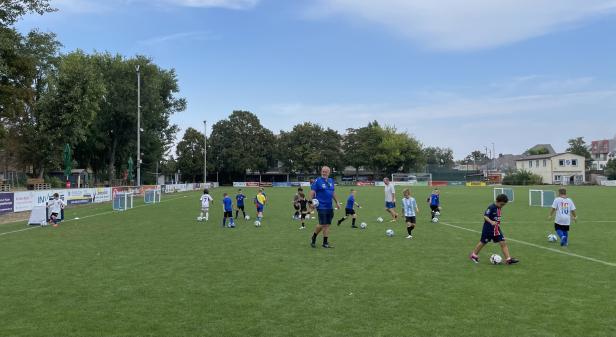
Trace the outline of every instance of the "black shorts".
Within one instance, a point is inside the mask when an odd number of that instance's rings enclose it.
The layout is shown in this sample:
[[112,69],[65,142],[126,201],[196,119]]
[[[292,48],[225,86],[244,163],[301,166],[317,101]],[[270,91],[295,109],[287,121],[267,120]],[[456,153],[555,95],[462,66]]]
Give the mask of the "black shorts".
[[319,209],[318,212],[319,224],[322,225],[331,225],[334,214],[334,210],[332,209]]
[[416,217],[414,216],[406,216],[405,219],[407,220],[404,220],[408,223],[416,224]]
[[490,224],[486,223],[484,223],[484,224],[480,241],[485,244],[489,243],[491,241],[495,242],[493,243],[498,243],[505,240],[504,235],[503,237],[502,229],[499,229],[499,233],[498,235],[494,235],[494,226]]
[[237,205],[237,209],[240,210],[244,211],[245,210],[245,206],[243,205]]
[[430,205],[430,209],[434,212],[439,211],[440,207],[437,205]]
[[59,223],[60,222],[59,215],[58,213],[51,213],[50,217],[50,221],[55,224]]
[[355,215],[355,213],[356,213],[354,209],[350,209],[346,208],[345,211],[345,216],[351,215]]
[[294,204],[294,209],[297,211],[301,210],[300,209],[300,205],[298,204]]
[[233,216],[233,212],[231,211],[225,211],[224,213],[224,217],[227,218],[232,218]]
[[300,217],[303,221],[305,219],[307,214],[308,214],[308,211],[305,209],[304,209],[300,211]]
[[562,225],[555,223],[554,226],[556,231],[561,230],[567,232],[570,230],[570,226],[566,225]]

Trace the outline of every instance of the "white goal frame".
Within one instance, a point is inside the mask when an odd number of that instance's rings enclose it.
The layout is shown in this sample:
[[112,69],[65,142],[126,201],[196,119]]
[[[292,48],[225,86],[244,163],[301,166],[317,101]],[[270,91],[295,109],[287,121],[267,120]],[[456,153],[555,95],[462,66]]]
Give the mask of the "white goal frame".
[[[532,189],[530,190],[529,191],[529,207],[551,207],[553,203],[547,203],[546,205],[546,200],[545,196],[546,192],[550,192],[552,193],[554,197],[552,199],[553,201],[556,197],[556,192],[551,190],[540,190]],[[533,192],[538,192],[541,194],[540,205],[536,205],[531,201],[533,201],[532,196]]]
[[[493,199],[496,200],[496,197],[500,194],[504,194],[508,196],[509,198],[509,202],[514,202],[515,200],[515,193],[513,188],[498,187],[493,189]],[[511,193],[510,194],[505,191],[511,191]]]
[[160,203],[161,201],[161,191],[158,189],[153,189],[149,190],[145,190],[144,193],[144,202],[145,204],[149,204]]
[[133,207],[134,196],[133,193],[125,192],[121,192],[116,194],[113,198],[113,210],[116,211],[123,211],[134,208]]
[[391,176],[391,181],[397,186],[432,186],[432,173],[393,173]]

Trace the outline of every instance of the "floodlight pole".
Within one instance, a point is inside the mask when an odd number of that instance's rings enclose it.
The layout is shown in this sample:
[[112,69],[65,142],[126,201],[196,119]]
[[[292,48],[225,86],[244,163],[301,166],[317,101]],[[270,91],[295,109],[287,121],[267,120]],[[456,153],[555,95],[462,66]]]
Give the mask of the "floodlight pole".
[[497,171],[496,164],[496,157],[495,148],[495,144],[496,143],[492,142],[492,147],[493,163],[493,170],[496,171]]
[[203,121],[204,125],[204,172],[204,176],[203,181],[204,179],[204,186],[207,182],[207,121],[205,120]]
[[141,186],[141,171],[140,173],[141,165],[140,139],[141,128],[140,125],[141,112],[140,99],[140,66],[138,65],[136,66],[137,80],[137,182],[136,186]]

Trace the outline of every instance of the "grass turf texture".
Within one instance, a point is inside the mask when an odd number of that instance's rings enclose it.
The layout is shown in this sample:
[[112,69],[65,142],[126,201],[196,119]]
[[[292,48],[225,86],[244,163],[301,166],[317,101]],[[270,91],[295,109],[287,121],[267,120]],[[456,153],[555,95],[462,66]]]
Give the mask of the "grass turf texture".
[[[368,222],[367,230],[350,229],[350,220],[331,230],[330,240],[336,249],[309,248],[309,240],[316,220],[309,220],[307,230],[298,230],[299,222],[291,220],[293,189],[267,189],[269,200],[262,228],[254,228],[254,207],[248,207],[252,220],[240,220],[236,229],[221,229],[221,208],[222,192],[235,193],[234,189],[224,188],[213,190],[214,203],[209,222],[197,222],[199,193],[164,195],[162,204],[143,206],[124,212],[110,212],[110,204],[66,210],[67,219],[82,218],[64,223],[58,229],[40,228],[0,236],[0,335],[25,336],[168,335],[199,336],[421,336],[436,335],[481,336],[493,335],[616,336],[616,267],[510,241],[510,250],[522,262],[516,266],[490,265],[487,259],[492,252],[501,253],[494,243],[482,251],[480,265],[471,264],[467,256],[480,237],[477,233],[449,227],[445,223],[481,231],[482,213],[492,198],[492,188],[443,187],[441,224],[431,224],[425,200],[430,190],[425,186],[412,189],[421,207],[414,240],[406,240],[404,224],[376,223],[377,216],[385,217],[382,187],[358,189],[357,201],[365,207],[358,210],[359,222]],[[554,231],[551,221],[546,220],[548,208],[529,208],[527,188],[515,188],[516,200],[504,209],[503,230],[506,236],[542,246],[616,263],[616,207],[616,189],[571,187],[570,194],[578,208],[580,222],[572,228],[568,249],[547,242],[546,235]],[[24,228],[23,223],[0,226],[0,234]],[[349,188],[337,189],[340,200],[344,202]],[[397,234],[391,239],[384,235],[386,228],[393,228]],[[251,198],[254,190],[245,189]]]

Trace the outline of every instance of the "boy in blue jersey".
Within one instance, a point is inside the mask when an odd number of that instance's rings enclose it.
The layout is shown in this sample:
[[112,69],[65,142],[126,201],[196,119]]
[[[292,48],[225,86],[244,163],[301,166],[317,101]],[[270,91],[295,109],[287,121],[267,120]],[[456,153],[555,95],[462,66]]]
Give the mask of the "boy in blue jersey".
[[319,223],[316,227],[312,237],[311,247],[316,248],[316,240],[319,233],[323,231],[323,242],[322,246],[325,248],[334,248],[328,243],[329,227],[332,221],[334,214],[334,204],[336,209],[339,209],[338,201],[335,192],[335,184],[333,179],[329,177],[331,170],[329,167],[325,166],[321,170],[321,177],[316,179],[311,188],[311,194],[313,205],[317,208]]
[[511,257],[507,244],[500,228],[502,217],[502,209],[508,202],[508,197],[504,194],[499,194],[494,203],[490,205],[484,214],[484,223],[480,241],[471,253],[470,258],[474,263],[479,263],[479,253],[485,245],[491,241],[499,244],[506,259],[506,265],[514,264],[520,262],[516,259]]
[[223,207],[224,213],[222,226],[226,228],[226,221],[228,217],[230,221],[229,225],[229,228],[235,228],[235,225],[233,215],[233,202],[231,198],[228,194],[229,193],[224,193],[223,198]]
[[409,239],[413,238],[412,234],[412,230],[416,227],[416,217],[419,210],[417,204],[416,199],[411,196],[411,192],[408,188],[403,191],[404,197],[402,201],[407,229],[408,236],[405,238]]
[[345,209],[345,216],[338,220],[337,225],[340,226],[342,222],[346,220],[348,216],[352,216],[352,228],[358,228],[356,225],[356,221],[357,215],[354,209],[355,205],[356,206],[361,209],[361,206],[355,201],[356,191],[352,189],[348,198],[347,201]]
[[440,193],[439,189],[433,189],[432,193],[431,193],[430,197],[428,197],[427,201],[429,204],[431,211],[431,220],[435,218],[437,212],[440,212]]
[[237,219],[240,210],[242,211],[244,219],[245,218],[246,218],[245,206],[244,201],[246,197],[243,193],[241,188],[240,190],[239,188],[238,193],[235,197],[236,201],[236,211],[235,218]]

